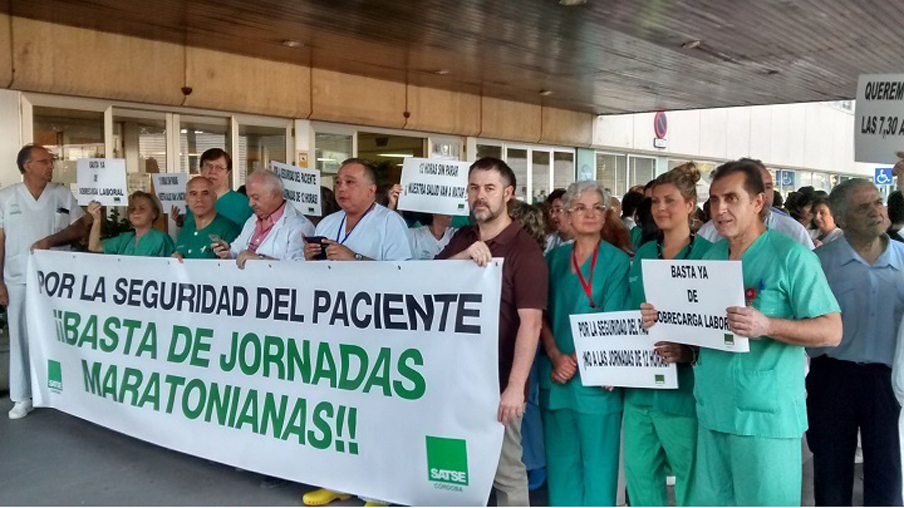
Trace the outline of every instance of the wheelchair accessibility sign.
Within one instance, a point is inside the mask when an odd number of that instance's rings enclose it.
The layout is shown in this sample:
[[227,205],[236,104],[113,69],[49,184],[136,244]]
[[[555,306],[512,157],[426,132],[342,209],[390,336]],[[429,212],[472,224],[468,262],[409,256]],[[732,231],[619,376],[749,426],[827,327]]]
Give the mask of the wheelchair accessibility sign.
[[894,183],[893,172],[893,167],[884,167],[882,168],[875,168],[874,184],[879,185],[891,185]]

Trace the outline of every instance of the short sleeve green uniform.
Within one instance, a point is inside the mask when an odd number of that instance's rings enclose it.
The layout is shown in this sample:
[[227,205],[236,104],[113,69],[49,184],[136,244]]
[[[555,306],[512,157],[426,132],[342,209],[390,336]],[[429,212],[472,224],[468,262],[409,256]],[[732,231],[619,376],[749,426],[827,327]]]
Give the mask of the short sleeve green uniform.
[[[807,426],[804,377],[805,361],[804,348],[764,337],[750,340],[750,353],[737,353],[701,348],[695,371],[695,394],[699,424],[697,470],[692,501],[698,504],[733,505],[798,505],[800,501],[801,460],[800,439]],[[841,312],[815,254],[785,235],[767,230],[756,239],[742,256],[745,293],[748,303],[768,317],[797,320]],[[704,255],[704,259],[729,260],[729,241],[721,240]]]
[[[667,464],[676,477],[675,494],[677,506],[686,505],[696,445],[697,423],[693,393],[694,379],[692,366],[685,364],[678,364],[679,387],[675,390],[625,389],[624,426],[625,455],[624,465],[629,498],[633,506],[663,506],[668,504],[666,485]],[[660,246],[656,240],[644,244],[637,250],[631,265],[629,276],[632,309],[639,309],[641,303],[645,302],[642,267],[642,259],[658,259]],[[692,242],[679,251],[673,259],[701,259],[713,244],[700,236],[692,238]]]
[[103,253],[110,254],[136,256],[161,257],[168,257],[172,255],[174,251],[174,243],[169,235],[157,229],[152,228],[136,242],[135,239],[136,235],[134,231],[127,232],[116,237],[107,239],[102,241]]
[[[238,192],[230,190],[218,199],[215,204],[215,208],[217,212],[240,227],[243,227],[248,218],[254,213],[250,207],[248,197]],[[195,221],[193,215],[187,208],[185,225]]]
[[[554,506],[612,506],[616,498],[620,423],[622,404],[620,389],[609,391],[601,387],[583,387],[578,373],[564,385],[551,382],[552,363],[544,354],[540,360],[540,406],[543,413],[548,475],[550,504]],[[591,306],[577,275],[570,269],[574,243],[558,247],[548,254],[549,280],[549,305],[548,320],[558,348],[563,354],[573,354],[574,348],[569,315],[626,310],[629,300],[627,279],[629,260],[625,253],[608,243],[601,242],[592,277],[592,294],[595,307]],[[592,259],[590,255],[581,268],[585,281],[589,279]]]
[[241,230],[235,223],[218,213],[207,227],[196,231],[196,223],[193,221],[184,225],[179,232],[174,250],[187,259],[215,259],[216,256],[211,247],[212,242],[211,235],[215,235],[229,244],[239,235]]
[[641,247],[641,243],[643,234],[641,227],[635,226],[629,231],[631,243],[635,252]]

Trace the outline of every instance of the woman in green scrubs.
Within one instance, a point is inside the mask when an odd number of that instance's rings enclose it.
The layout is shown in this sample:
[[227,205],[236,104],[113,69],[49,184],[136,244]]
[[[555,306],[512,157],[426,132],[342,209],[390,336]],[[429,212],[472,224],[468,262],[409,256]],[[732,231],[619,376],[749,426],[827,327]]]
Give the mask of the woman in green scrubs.
[[582,385],[577,365],[569,315],[625,310],[628,306],[628,255],[601,239],[601,231],[610,202],[609,197],[596,181],[583,181],[571,184],[563,198],[566,213],[563,220],[571,221],[575,242],[555,248],[547,256],[549,271],[549,306],[541,335],[544,351],[540,365],[540,405],[543,418],[548,474],[549,503],[553,506],[615,506],[616,498],[622,402],[621,390],[602,387],[586,387]]
[[170,236],[166,233],[154,228],[153,224],[160,216],[162,212],[159,204],[153,196],[143,191],[136,191],[129,196],[128,207],[128,219],[134,230],[106,240],[100,240],[101,218],[101,205],[96,201],[89,204],[88,212],[94,218],[89,237],[89,251],[107,254],[159,257],[170,257],[176,248]]
[[[693,393],[694,379],[691,363],[696,355],[689,346],[659,341],[656,346],[658,352],[668,363],[678,363],[679,388],[675,390],[642,389],[634,388],[625,390],[624,416],[624,466],[629,500],[632,506],[664,506],[668,504],[666,478],[668,469],[676,478],[675,495],[677,506],[688,505],[688,492],[696,446],[697,422]],[[638,309],[645,300],[642,267],[642,259],[700,259],[712,244],[706,240],[692,235],[690,229],[690,220],[696,208],[696,184],[700,177],[699,171],[693,163],[687,163],[659,176],[652,184],[652,216],[660,232],[658,239],[643,244],[637,251],[631,266],[629,278],[632,308]]]

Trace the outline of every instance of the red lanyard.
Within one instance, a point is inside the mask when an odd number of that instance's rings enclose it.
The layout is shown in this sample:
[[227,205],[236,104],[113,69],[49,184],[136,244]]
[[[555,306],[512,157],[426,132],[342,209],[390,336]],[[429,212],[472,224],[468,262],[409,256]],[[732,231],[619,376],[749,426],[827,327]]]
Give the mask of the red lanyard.
[[572,265],[579,278],[580,283],[588,299],[591,309],[596,307],[592,297],[592,283],[593,275],[600,245],[599,241],[594,250],[591,263],[589,279],[585,280],[577,261],[576,254],[576,243],[572,250]]

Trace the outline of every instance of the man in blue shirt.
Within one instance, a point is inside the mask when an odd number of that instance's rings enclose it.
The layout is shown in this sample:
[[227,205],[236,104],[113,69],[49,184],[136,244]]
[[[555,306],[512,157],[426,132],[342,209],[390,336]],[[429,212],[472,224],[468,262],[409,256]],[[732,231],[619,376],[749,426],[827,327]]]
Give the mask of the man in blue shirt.
[[886,233],[888,221],[881,197],[875,186],[867,180],[852,179],[834,188],[829,198],[829,206],[844,234],[841,238],[816,250],[831,288],[842,310],[843,341],[835,348],[810,348],[811,369],[807,379],[809,428],[807,439],[814,456],[815,501],[817,505],[851,505],[858,429],[862,437],[865,505],[902,505],[902,478],[898,426],[899,405],[893,393],[891,377],[898,328],[904,309],[904,244],[891,241]]

